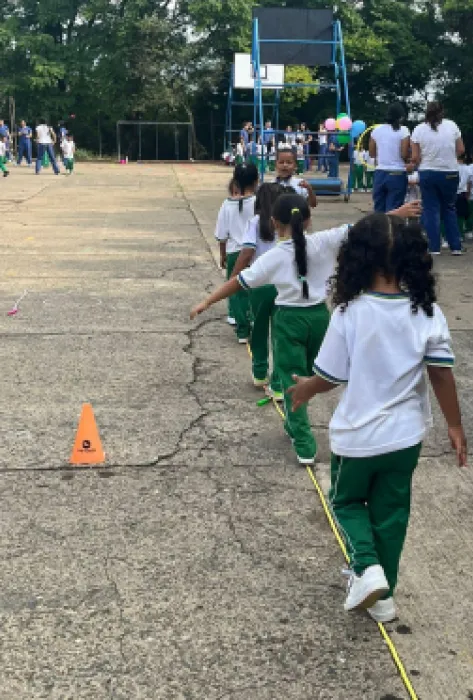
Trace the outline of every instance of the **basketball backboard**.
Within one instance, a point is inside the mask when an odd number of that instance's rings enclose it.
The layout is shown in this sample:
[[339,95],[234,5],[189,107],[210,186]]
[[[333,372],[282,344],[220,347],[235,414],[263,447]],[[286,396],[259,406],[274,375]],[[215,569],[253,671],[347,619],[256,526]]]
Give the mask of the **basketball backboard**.
[[[234,89],[254,89],[254,83],[255,77],[250,54],[240,53],[236,53],[234,57]],[[261,77],[262,88],[268,87],[268,89],[282,89],[284,84],[284,65],[261,65],[260,73]]]

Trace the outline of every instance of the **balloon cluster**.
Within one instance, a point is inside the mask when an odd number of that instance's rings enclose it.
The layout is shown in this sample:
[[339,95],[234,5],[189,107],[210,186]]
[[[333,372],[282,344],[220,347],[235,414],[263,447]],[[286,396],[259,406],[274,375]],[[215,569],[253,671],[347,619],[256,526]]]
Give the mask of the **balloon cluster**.
[[338,137],[340,144],[345,144],[349,143],[351,138],[354,139],[358,138],[366,129],[366,125],[364,121],[360,120],[353,122],[346,113],[340,113],[337,117],[337,119],[329,118],[325,121],[325,129],[329,132],[333,132],[337,131],[344,132],[350,132],[342,134]]

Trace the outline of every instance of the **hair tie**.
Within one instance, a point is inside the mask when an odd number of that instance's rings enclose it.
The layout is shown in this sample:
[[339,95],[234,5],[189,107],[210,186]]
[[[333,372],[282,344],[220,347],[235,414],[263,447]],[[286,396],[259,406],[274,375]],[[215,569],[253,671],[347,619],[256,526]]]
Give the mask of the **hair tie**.
[[295,214],[296,213],[300,213],[300,209],[298,208],[293,208],[291,211],[291,215]]
[[303,282],[307,282],[307,278],[304,276],[299,276],[299,281]]

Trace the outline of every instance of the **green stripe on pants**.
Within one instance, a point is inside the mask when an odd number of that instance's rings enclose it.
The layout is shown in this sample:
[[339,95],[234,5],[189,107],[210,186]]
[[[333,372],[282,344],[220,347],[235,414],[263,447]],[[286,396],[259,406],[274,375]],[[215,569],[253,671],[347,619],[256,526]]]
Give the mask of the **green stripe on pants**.
[[7,160],[5,156],[0,156],[0,171],[5,172],[3,173],[7,172],[7,170],[6,166]]
[[306,459],[310,459],[316,456],[317,446],[311,428],[308,416],[307,406],[300,407],[296,412],[292,412],[290,398],[287,394],[287,389],[294,384],[292,375],[309,376],[313,375],[313,365],[325,335],[329,323],[330,315],[325,302],[314,306],[306,307],[289,307],[277,306],[274,316],[274,342],[275,364],[285,393],[286,431],[292,439],[297,455]]
[[[268,376],[269,362],[269,339],[272,316],[275,309],[275,300],[277,296],[277,291],[273,284],[250,290],[250,303],[254,321],[251,336],[251,345],[253,376],[257,379],[266,379]],[[275,366],[271,379],[271,388],[276,391],[281,391],[280,383]],[[272,333],[272,339],[274,342],[274,333]]]
[[[249,339],[251,330],[249,316],[249,296],[246,290],[241,289],[238,293],[229,298],[228,303],[228,315],[236,320],[236,333],[238,338],[243,339]],[[239,256],[239,252],[227,254],[227,281],[231,277],[233,269]]]
[[347,547],[352,569],[359,575],[369,566],[380,564],[383,568],[391,590],[386,598],[393,594],[397,583],[399,564],[407,530],[410,512],[412,477],[420,456],[421,443],[410,448],[371,457],[355,458],[332,455],[330,500],[334,514]]

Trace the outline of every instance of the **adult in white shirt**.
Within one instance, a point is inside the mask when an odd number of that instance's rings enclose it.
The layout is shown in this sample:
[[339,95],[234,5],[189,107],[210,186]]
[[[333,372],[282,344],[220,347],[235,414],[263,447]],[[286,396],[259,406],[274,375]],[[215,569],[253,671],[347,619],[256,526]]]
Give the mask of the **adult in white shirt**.
[[442,105],[438,102],[430,102],[427,106],[424,122],[415,128],[412,135],[412,159],[419,169],[423,210],[422,221],[427,233],[431,254],[440,254],[441,221],[444,225],[445,235],[453,255],[461,255],[461,240],[456,211],[456,197],[459,184],[459,167],[457,158],[464,153],[465,149],[459,128],[452,120],[445,119]]
[[410,146],[410,133],[407,127],[401,125],[405,115],[404,107],[399,103],[394,103],[389,106],[385,123],[378,126],[372,131],[369,146],[369,155],[376,160],[376,168],[374,176],[373,193],[374,211],[383,213],[398,208],[404,203],[407,191],[408,183],[406,169],[406,164],[409,160]]
[[52,127],[48,126],[45,119],[40,119],[36,131],[37,154],[36,165],[36,174],[38,174],[41,170],[43,160],[45,153],[47,153],[55,174],[59,176],[59,168],[57,164],[53,146],[56,141],[56,136]]

